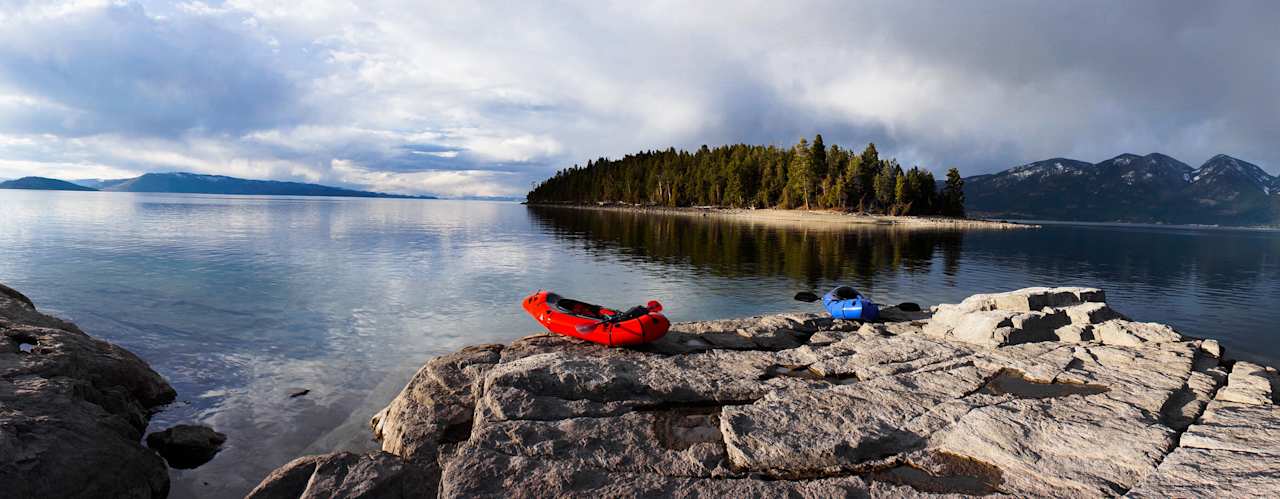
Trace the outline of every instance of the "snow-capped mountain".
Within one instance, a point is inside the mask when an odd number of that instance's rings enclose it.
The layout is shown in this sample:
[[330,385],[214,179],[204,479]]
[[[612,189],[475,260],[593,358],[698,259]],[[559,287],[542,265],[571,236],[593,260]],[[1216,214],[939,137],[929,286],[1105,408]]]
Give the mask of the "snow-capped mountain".
[[966,178],[966,204],[971,213],[992,216],[1092,221],[1114,221],[1243,225],[1280,223],[1280,179],[1255,165],[1226,155],[1217,155],[1197,169],[1164,154],[1154,153],[1144,156],[1123,154],[1096,164],[1061,158],[1034,162],[994,174]]

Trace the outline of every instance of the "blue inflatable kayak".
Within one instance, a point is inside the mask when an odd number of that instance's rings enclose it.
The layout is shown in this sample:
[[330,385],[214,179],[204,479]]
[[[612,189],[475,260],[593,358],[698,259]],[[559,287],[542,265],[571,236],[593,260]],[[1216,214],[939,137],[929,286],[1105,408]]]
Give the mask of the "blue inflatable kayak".
[[822,299],[824,306],[834,319],[873,321],[878,318],[879,310],[876,304],[849,286],[840,286],[825,294]]

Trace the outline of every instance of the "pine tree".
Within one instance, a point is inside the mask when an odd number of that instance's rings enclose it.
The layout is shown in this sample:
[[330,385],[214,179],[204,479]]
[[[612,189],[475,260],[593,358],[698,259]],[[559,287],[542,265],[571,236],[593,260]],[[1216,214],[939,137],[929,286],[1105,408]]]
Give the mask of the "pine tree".
[[827,151],[822,138],[821,134],[817,134],[814,139],[811,149],[811,166],[813,177],[819,182],[826,179],[828,172]]
[[806,209],[810,209],[810,197],[814,189],[814,180],[811,151],[806,138],[801,138],[799,143],[794,148],[795,152],[787,172],[787,191],[784,204],[786,208],[791,208],[802,206]]
[[908,211],[912,202],[912,194],[910,191],[907,175],[896,175],[894,194],[896,207],[893,214],[909,214]]
[[895,203],[895,193],[896,181],[891,168],[883,168],[876,175],[874,179],[874,190],[876,200],[880,207],[887,210]]
[[861,155],[861,159],[863,164],[868,166],[878,164],[879,160],[878,152],[874,143],[869,143]]
[[846,189],[845,195],[846,199],[846,205],[852,208],[856,208],[860,211],[863,209],[868,190],[868,185],[865,181],[866,176],[862,160],[860,156],[852,156],[849,161],[849,165],[846,169],[845,179]]
[[907,174],[908,189],[911,193],[911,213],[916,214],[934,214],[937,209],[935,180],[931,172],[914,166]]
[[943,214],[954,217],[965,217],[964,198],[964,182],[958,170],[953,167],[948,170],[947,177],[943,191]]
[[875,185],[875,180],[881,173],[883,166],[874,143],[869,143],[862,153],[860,157],[862,168],[862,172],[860,180],[863,190],[863,196],[864,204],[874,204],[878,197],[877,191]]

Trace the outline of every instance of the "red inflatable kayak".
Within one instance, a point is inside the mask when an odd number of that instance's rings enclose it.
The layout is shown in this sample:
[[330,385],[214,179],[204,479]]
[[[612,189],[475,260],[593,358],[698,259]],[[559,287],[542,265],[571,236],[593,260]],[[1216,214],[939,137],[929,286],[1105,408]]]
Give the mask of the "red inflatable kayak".
[[540,291],[523,300],[522,306],[532,317],[551,332],[609,346],[637,345],[654,341],[665,335],[671,323],[660,312],[662,308],[658,302],[650,301],[647,306],[637,307],[623,313],[603,307],[561,297],[555,293]]

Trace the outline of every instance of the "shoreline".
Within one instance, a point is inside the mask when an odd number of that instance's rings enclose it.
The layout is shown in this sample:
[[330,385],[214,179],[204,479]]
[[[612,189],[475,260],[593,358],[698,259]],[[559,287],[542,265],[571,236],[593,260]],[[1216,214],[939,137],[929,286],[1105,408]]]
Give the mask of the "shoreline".
[[169,464],[154,451],[141,445],[153,414],[176,399],[176,391],[140,357],[114,344],[91,337],[73,323],[41,313],[27,296],[0,283],[0,490],[11,497],[110,497],[163,498],[170,493]]
[[1163,324],[1134,322],[1108,306],[1102,289],[1064,286],[978,295],[916,313],[886,307],[879,322],[836,321],[820,314],[796,313],[673,324],[665,338],[634,348],[608,348],[544,332],[503,344],[473,345],[428,361],[390,404],[369,422],[383,450],[362,455],[345,452],[300,457],[268,475],[247,498],[344,497],[361,490],[382,489],[392,497],[700,496],[707,497],[911,497],[927,494],[1087,497],[1274,496],[1280,489],[1280,474],[1264,471],[1280,451],[1280,372],[1225,355],[1217,341],[1186,337]]
[[1233,231],[1280,232],[1280,225],[1217,225],[1161,223],[1156,222],[1094,221],[1059,220],[1026,219],[1011,218],[1004,220],[1013,223],[1020,223],[1038,225],[1072,225],[1088,227],[1118,227],[1151,228],[1185,230],[1212,230]]
[[824,210],[747,209],[743,208],[639,206],[614,204],[596,205],[544,203],[524,203],[528,207],[571,209],[645,214],[714,217],[738,221],[805,227],[873,226],[909,229],[1007,230],[1040,229],[1040,225],[1020,222],[939,217],[878,215]]
[[[429,360],[369,424],[382,450],[362,455],[344,452],[299,457],[267,475],[248,498],[348,497],[379,489],[388,497],[497,497],[678,495],[709,496],[912,496],[924,493],[967,495],[1143,497],[1247,495],[1272,496],[1280,491],[1280,474],[1259,471],[1280,454],[1280,371],[1230,357],[1215,340],[1189,337],[1164,324],[1134,322],[1109,306],[1102,289],[1062,286],[973,295],[956,304],[940,304],[915,313],[887,306],[878,322],[838,321],[819,313],[795,313],[678,323],[659,341],[632,348],[608,348],[544,332],[501,344],[473,345]],[[0,399],[10,411],[0,419],[1,485],[21,496],[60,496],[87,489],[97,496],[165,497],[170,491],[166,462],[140,444],[152,411],[175,399],[173,389],[142,360],[122,348],[89,337],[74,324],[40,313],[29,298],[0,284]],[[1096,448],[1109,449],[1101,463]]]

